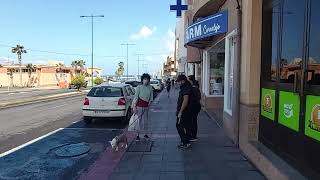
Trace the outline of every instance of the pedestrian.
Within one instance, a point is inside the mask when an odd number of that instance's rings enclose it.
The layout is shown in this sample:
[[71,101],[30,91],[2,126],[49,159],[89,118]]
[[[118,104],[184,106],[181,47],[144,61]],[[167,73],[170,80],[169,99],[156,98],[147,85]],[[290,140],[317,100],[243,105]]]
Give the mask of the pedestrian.
[[190,110],[190,105],[191,87],[192,89],[191,83],[186,79],[188,78],[184,75],[179,75],[177,79],[177,84],[180,85],[180,89],[179,94],[177,105],[177,109],[176,113],[177,117],[176,127],[179,134],[181,140],[181,144],[178,145],[178,148],[185,149],[190,147],[190,127],[192,123],[192,118]]
[[198,127],[198,115],[201,109],[201,104],[200,102],[201,98],[201,94],[198,81],[195,80],[195,76],[193,75],[191,75],[187,77],[189,81],[192,85],[192,91],[190,101],[190,108],[192,119],[192,124],[190,128],[190,135],[191,139],[190,140],[191,142],[199,140],[198,139],[197,135]]
[[170,78],[169,77],[166,82],[166,86],[168,97],[169,99],[170,95],[171,83]]
[[144,132],[144,138],[149,139],[148,133],[148,129],[149,125],[150,122],[148,118],[149,108],[153,100],[153,90],[150,84],[150,80],[151,78],[149,74],[146,73],[141,76],[141,80],[142,84],[137,87],[134,99],[132,104],[133,110],[133,111],[138,118],[137,120],[137,124],[136,129],[138,133],[137,138],[136,136],[136,141],[140,141],[140,134]]
[[173,79],[172,78],[171,82],[173,89],[175,86],[175,80]]

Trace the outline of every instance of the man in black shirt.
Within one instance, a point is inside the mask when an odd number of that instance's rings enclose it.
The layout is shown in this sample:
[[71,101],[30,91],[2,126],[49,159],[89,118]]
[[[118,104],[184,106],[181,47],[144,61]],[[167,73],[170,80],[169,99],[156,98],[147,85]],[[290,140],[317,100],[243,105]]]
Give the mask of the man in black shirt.
[[184,149],[189,148],[190,146],[190,127],[192,123],[192,118],[190,110],[190,99],[192,91],[191,90],[192,87],[190,82],[188,81],[186,76],[184,75],[179,75],[177,79],[177,83],[180,84],[180,89],[179,96],[177,104],[177,113],[176,111],[177,118],[176,127],[178,132],[181,139],[181,144],[178,145],[179,148]]
[[191,129],[190,130],[191,134],[191,138],[190,140],[191,142],[196,141],[198,140],[197,135],[198,126],[197,123],[197,118],[199,113],[201,109],[201,104],[200,102],[201,98],[201,94],[198,81],[195,80],[195,76],[193,75],[191,75],[187,77],[189,81],[192,85],[192,93],[190,105],[191,109],[192,121]]

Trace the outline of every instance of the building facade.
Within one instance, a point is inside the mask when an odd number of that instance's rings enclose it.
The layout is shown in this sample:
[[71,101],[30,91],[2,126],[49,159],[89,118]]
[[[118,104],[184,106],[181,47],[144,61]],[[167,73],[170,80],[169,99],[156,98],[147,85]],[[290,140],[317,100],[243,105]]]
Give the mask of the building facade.
[[182,18],[185,24],[185,46],[187,50],[187,63],[193,63],[195,68],[194,73],[201,86],[203,107],[213,113],[223,127],[226,133],[234,143],[238,145],[245,155],[270,179],[320,179],[320,166],[316,163],[320,162],[320,158],[317,154],[320,149],[320,77],[319,73],[320,61],[320,49],[318,45],[320,33],[320,1],[314,0],[192,0],[185,0],[191,7]]
[[177,63],[175,58],[173,57],[168,56],[166,60],[163,65],[163,77],[172,78],[176,76],[177,74]]
[[[36,65],[30,66],[26,65],[22,65],[22,87],[38,87],[53,86],[57,86],[61,88],[68,88],[72,77],[76,74],[84,73],[87,77],[91,75],[91,68],[86,69],[82,69],[78,68],[64,66],[63,63],[56,65],[48,63],[48,65]],[[20,76],[19,65],[2,65],[0,68],[0,87],[20,87]],[[94,68],[94,77],[101,77],[102,70],[98,68]]]

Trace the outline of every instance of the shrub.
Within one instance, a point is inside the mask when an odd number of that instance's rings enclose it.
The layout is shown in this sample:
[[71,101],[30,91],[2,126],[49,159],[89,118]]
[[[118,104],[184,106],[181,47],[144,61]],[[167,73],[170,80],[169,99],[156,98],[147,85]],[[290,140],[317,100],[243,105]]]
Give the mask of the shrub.
[[82,87],[85,87],[87,82],[85,80],[85,76],[83,75],[78,75],[74,76],[71,80],[71,84],[75,86],[78,90]]

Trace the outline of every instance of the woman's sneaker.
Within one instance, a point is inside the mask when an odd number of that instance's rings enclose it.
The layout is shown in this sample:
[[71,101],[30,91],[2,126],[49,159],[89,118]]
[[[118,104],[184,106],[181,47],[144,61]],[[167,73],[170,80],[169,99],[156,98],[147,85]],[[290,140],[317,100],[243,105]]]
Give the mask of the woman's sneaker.
[[147,135],[144,135],[145,140],[146,139],[150,139],[151,138]]

